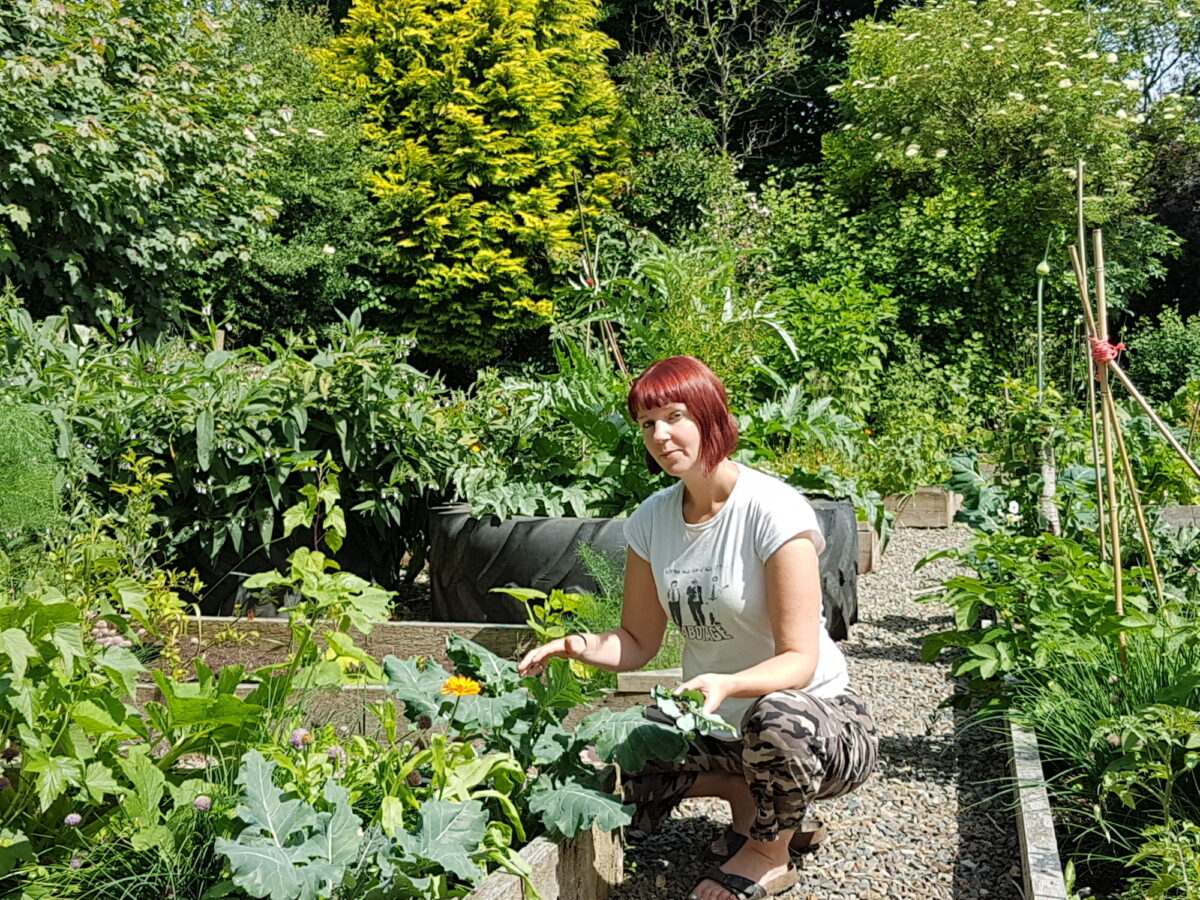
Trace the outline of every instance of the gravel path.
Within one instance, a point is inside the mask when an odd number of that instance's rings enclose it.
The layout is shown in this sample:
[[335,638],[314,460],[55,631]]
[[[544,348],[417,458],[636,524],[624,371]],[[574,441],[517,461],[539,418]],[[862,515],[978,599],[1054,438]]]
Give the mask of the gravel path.
[[[830,839],[818,852],[796,860],[803,870],[799,884],[781,897],[815,900],[831,898],[1012,899],[1021,897],[1019,857],[1010,795],[999,795],[995,780],[1007,770],[1005,747],[994,737],[975,730],[955,735],[960,716],[937,705],[955,689],[946,661],[926,665],[919,659],[922,635],[951,621],[945,607],[914,600],[914,594],[938,583],[953,569],[943,560],[914,573],[913,565],[930,551],[966,542],[968,530],[958,528],[898,530],[878,571],[859,578],[860,620],[842,646],[849,660],[851,680],[870,705],[881,735],[880,764],[869,782],[848,797],[818,803],[814,811],[830,825]],[[713,862],[705,849],[729,820],[724,801],[699,799],[686,801],[657,835],[630,837],[626,852],[628,883],[613,896],[622,900],[673,900],[686,897],[691,886]]]

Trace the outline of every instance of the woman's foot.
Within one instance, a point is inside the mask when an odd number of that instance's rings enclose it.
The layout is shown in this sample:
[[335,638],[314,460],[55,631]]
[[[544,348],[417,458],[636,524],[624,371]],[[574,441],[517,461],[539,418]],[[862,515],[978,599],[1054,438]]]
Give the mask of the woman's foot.
[[[803,853],[817,850],[828,837],[828,829],[820,818],[805,818],[800,828],[794,832],[790,844],[790,852],[795,853]],[[710,852],[718,858],[725,859],[731,856],[741,849],[747,838],[748,827],[744,832],[735,825],[729,825],[710,846]]]
[[[763,886],[768,893],[773,893],[783,886],[773,887],[785,879],[791,869],[788,848],[791,832],[781,832],[779,840],[772,842],[748,840],[736,854],[719,867],[721,872],[736,875]],[[736,900],[735,894],[714,880],[706,878],[699,882],[689,895],[690,900]]]

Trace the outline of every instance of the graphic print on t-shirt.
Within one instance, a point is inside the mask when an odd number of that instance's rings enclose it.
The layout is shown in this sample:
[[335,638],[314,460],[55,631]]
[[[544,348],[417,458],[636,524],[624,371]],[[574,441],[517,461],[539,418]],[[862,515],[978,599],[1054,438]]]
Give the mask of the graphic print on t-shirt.
[[667,595],[669,616],[684,637],[694,640],[711,641],[731,640],[732,636],[722,626],[717,615],[719,607],[718,597],[722,589],[719,566],[680,568],[667,567],[665,573],[668,583]]

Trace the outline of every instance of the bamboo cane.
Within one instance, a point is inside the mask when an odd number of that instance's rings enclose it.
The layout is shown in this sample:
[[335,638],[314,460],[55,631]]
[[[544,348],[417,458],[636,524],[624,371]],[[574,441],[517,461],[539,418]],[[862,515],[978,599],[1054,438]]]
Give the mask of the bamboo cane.
[[1133,504],[1141,538],[1146,551],[1149,566],[1156,593],[1160,603],[1166,601],[1161,576],[1158,569],[1148,526],[1134,476],[1130,459],[1119,422],[1116,409],[1110,394],[1109,401],[1112,405],[1110,415],[1116,427],[1114,431],[1118,453],[1120,457],[1125,478]]
[[1200,468],[1179,443],[1175,436],[1132,383],[1115,360],[1107,363],[1107,367],[1123,385],[1159,430],[1167,441],[1195,476],[1200,480]]
[[[1096,407],[1095,383],[1097,374],[1090,346],[1085,346],[1085,356],[1087,363],[1088,408],[1090,425],[1093,468],[1096,476],[1096,504],[1098,520],[1100,558],[1103,562],[1107,556],[1107,542],[1104,507],[1104,491],[1101,477],[1100,446]],[[1079,246],[1070,246],[1069,251],[1076,278],[1084,313],[1085,329],[1088,337],[1095,336],[1096,330],[1095,321],[1090,304],[1086,271]],[[1082,162],[1080,172],[1080,183],[1082,180]]]
[[[1111,560],[1113,572],[1115,608],[1118,616],[1124,616],[1123,569],[1113,453],[1113,429],[1118,427],[1112,416],[1115,409],[1112,399],[1107,366],[1101,365],[1099,369],[1102,404],[1103,441],[1105,476],[1110,534]],[[1093,230],[1094,249],[1095,291],[1097,338],[1108,341],[1105,271],[1101,231]],[[1127,638],[1121,630],[1118,634],[1119,655],[1123,671],[1127,669]]]

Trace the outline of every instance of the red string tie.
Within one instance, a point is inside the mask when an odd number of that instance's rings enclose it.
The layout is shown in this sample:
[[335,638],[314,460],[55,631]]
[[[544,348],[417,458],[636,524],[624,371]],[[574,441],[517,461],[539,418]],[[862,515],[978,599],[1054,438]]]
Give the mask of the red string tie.
[[1110,343],[1105,339],[1093,337],[1089,337],[1093,360],[1100,365],[1117,359],[1121,350],[1126,350],[1126,345],[1122,342],[1114,345]]

